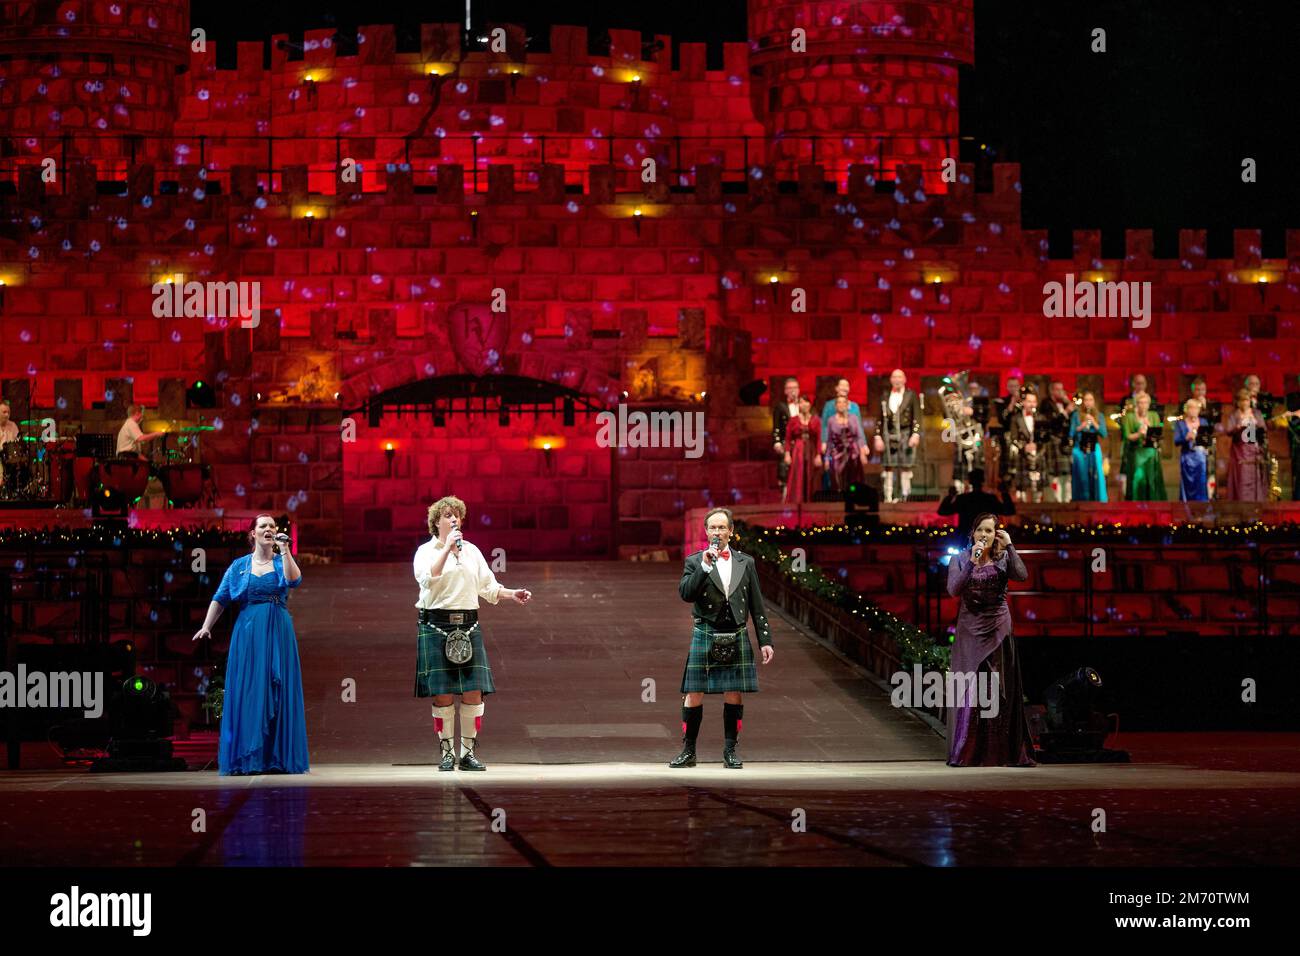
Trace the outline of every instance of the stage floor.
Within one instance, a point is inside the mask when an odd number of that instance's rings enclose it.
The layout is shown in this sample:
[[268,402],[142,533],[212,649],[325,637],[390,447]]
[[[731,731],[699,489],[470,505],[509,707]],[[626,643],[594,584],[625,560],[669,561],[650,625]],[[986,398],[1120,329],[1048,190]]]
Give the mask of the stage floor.
[[[533,604],[485,608],[484,626],[499,693],[489,697],[479,751],[487,773],[438,773],[428,702],[411,698],[415,587],[405,564],[310,568],[291,602],[302,656],[313,769],[308,775],[222,778],[211,768],[190,773],[101,775],[73,769],[40,769],[0,772],[0,862],[9,865],[841,865],[868,866],[1034,865],[1243,865],[1300,862],[1300,831],[1291,825],[1300,803],[1300,734],[1126,734],[1112,744],[1131,750],[1134,764],[972,769],[947,768],[943,740],[925,722],[892,707],[878,686],[772,612],[777,658],[760,672],[761,693],[747,696],[739,772],[721,769],[721,703],[707,701],[698,768],[671,772],[665,765],[680,745],[679,682],[689,630],[689,607],[676,596],[677,564],[520,563],[502,581],[534,590]],[[199,808],[206,814],[206,831],[194,833],[190,823]],[[356,681],[356,703],[342,701],[342,684]],[[656,681],[655,702],[641,700],[646,678]],[[1098,808],[1106,813],[1106,833],[1091,829]]]
[[[239,865],[449,866],[454,865],[604,865],[1091,866],[1224,866],[1290,864],[1300,861],[1300,832],[1292,824],[1300,802],[1298,735],[1127,735],[1136,764],[953,770],[939,761],[818,762],[748,762],[739,772],[711,765],[673,772],[660,763],[492,764],[485,773],[440,773],[433,765],[321,764],[306,775],[220,778],[214,773],[92,775],[84,772],[24,771],[0,775],[5,812],[0,824],[0,857],[6,865],[130,866]],[[190,832],[196,808],[206,813],[206,832]],[[1106,833],[1091,830],[1098,808],[1106,813]],[[799,810],[807,821],[805,833],[792,828]]]

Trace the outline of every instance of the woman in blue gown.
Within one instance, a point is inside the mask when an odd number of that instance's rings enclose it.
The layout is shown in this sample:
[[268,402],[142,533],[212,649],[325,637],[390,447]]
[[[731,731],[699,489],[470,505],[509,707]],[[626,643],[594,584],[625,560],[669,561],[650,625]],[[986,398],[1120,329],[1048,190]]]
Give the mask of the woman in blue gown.
[[280,538],[284,552],[276,554],[277,530],[274,517],[260,515],[249,534],[254,552],[234,560],[226,572],[194,640],[211,636],[211,629],[226,607],[232,604],[238,609],[226,665],[224,702],[218,756],[220,775],[274,772],[303,773],[309,769],[303,690],[296,636],[287,606],[288,590],[301,584],[302,574],[287,546],[287,537]]
[[[1103,461],[1102,442],[1107,436],[1104,416],[1097,410],[1094,393],[1084,392],[1081,397],[1081,406],[1070,415],[1069,438],[1072,447],[1071,460],[1071,480],[1072,500],[1107,502],[1106,480]],[[1096,439],[1079,437],[1096,434]],[[1082,446],[1092,444],[1091,449],[1085,451]]]
[[1201,416],[1201,403],[1192,397],[1184,405],[1184,416],[1175,423],[1174,434],[1174,443],[1180,450],[1180,501],[1208,501],[1207,448],[1195,444],[1199,427],[1208,424],[1208,420]]

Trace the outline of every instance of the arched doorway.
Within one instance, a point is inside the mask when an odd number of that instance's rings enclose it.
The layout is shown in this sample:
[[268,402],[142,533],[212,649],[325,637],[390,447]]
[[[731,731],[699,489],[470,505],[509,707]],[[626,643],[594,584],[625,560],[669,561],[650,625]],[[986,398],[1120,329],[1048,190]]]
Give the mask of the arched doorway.
[[446,494],[456,494],[468,503],[465,534],[489,556],[497,547],[517,559],[604,558],[615,554],[617,461],[612,449],[597,445],[595,416],[605,408],[598,400],[566,386],[523,375],[435,375],[381,391],[346,413],[343,449],[344,554],[349,560],[386,559],[408,555],[428,537],[426,514],[429,504]]

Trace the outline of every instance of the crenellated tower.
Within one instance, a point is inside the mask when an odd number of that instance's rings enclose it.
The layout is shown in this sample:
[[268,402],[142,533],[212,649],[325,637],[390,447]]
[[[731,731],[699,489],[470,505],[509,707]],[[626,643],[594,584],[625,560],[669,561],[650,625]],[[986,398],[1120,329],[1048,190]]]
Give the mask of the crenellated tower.
[[[958,66],[974,62],[974,0],[748,0],[748,32],[751,46],[750,79],[754,113],[774,140],[771,158],[780,163],[818,162],[827,168],[827,176],[845,184],[849,163],[874,165],[882,177],[891,178],[898,163],[922,164],[926,186],[937,186],[940,160],[958,153]],[[795,50],[795,28],[805,31],[801,49]]]
[[165,148],[177,113],[176,75],[187,68],[190,55],[189,0],[94,0],[90,2],[55,2],[51,0],[0,0],[0,126],[32,157],[51,154],[104,160],[146,158]]

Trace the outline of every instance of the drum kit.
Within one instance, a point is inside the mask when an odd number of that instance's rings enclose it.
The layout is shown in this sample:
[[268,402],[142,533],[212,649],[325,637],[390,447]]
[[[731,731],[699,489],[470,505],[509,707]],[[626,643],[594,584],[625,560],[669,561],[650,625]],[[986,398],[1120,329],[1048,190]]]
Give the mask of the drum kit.
[[35,506],[87,506],[94,495],[119,496],[131,504],[144,496],[155,478],[171,506],[184,507],[200,503],[209,491],[209,468],[201,462],[200,439],[203,433],[214,431],[214,426],[188,420],[153,420],[142,423],[144,433],[161,433],[161,437],[143,447],[148,449],[148,457],[116,456],[114,434],[83,433],[78,426],[53,436],[44,432],[40,418],[17,422],[18,435],[0,445],[0,501],[14,504],[29,503]]

